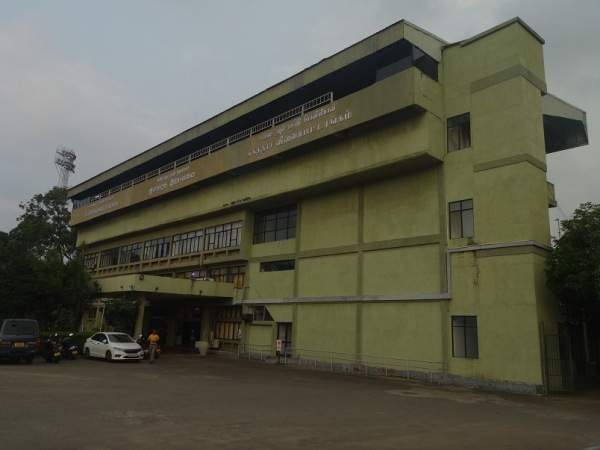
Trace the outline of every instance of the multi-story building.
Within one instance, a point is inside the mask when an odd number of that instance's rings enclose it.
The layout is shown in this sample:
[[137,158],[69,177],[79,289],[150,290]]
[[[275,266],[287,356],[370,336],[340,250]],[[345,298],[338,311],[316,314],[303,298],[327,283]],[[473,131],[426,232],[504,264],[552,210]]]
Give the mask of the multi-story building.
[[554,189],[546,178],[546,154],[587,144],[585,113],[548,94],[545,81],[542,38],[518,18],[452,45],[405,21],[398,22],[208,120],[68,190],[73,203],[72,222],[85,249],[86,266],[102,288],[102,297],[136,299],[139,305],[136,333],[159,327],[166,345],[186,345],[194,339],[216,342],[225,347],[262,348],[274,355],[278,339],[285,354],[335,354],[345,361],[420,361],[439,368],[454,380],[533,392],[547,385],[542,337],[557,326],[556,304],[544,285],[544,262],[551,249],[548,208],[554,205]]

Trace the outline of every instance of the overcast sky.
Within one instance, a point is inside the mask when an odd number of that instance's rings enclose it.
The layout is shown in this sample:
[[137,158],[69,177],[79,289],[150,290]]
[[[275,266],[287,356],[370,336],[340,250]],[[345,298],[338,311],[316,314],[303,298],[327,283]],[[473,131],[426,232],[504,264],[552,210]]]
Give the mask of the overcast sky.
[[557,219],[568,218],[582,202],[600,203],[600,148],[597,135],[600,128],[600,1],[596,0],[386,0],[161,0],[97,0],[38,0],[18,1],[0,0],[0,231],[11,231],[22,212],[18,205],[58,184],[59,175],[54,163],[57,146],[73,149],[77,155],[75,173],[68,178],[71,187],[212,117],[238,103],[398,21],[404,19],[451,43],[473,36],[511,18],[520,17],[545,40],[544,53],[548,92],[587,112],[589,146],[548,155],[548,180],[555,184],[559,207],[551,211],[551,232],[557,235]]

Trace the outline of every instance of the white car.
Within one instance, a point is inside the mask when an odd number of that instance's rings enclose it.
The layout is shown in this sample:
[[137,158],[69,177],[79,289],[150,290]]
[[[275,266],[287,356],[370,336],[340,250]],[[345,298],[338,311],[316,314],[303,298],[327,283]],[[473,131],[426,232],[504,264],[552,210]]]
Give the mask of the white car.
[[109,362],[119,360],[142,360],[144,357],[144,352],[142,348],[132,337],[125,333],[117,332],[99,332],[86,339],[83,348],[85,359],[92,357],[102,358]]

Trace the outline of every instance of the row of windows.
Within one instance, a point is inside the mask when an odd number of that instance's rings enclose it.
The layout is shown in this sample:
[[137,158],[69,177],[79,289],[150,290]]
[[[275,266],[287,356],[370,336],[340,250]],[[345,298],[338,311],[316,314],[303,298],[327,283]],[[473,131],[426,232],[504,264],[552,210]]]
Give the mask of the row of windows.
[[[297,225],[297,208],[295,204],[255,213],[253,244],[259,244],[295,238]],[[143,260],[162,258],[171,255],[176,256],[199,252],[203,244],[203,230],[196,230],[169,237],[158,238],[147,242],[143,248]],[[242,231],[242,221],[206,228],[204,238],[204,251],[241,245]],[[473,226],[473,207],[472,200],[465,200],[450,203],[450,238],[472,237],[474,233]],[[470,112],[447,119],[447,144],[449,152],[471,147]],[[100,258],[100,267],[133,263],[141,260],[142,243],[133,243],[120,248],[109,249],[102,252]],[[97,254],[85,255],[85,264],[87,268],[95,268]],[[288,269],[272,269],[276,270],[290,270]]]
[[[164,237],[147,241],[143,247],[141,242],[105,250],[100,253],[99,267],[106,267],[121,264],[128,264],[140,261],[143,250],[143,259],[147,260],[182,255],[199,252],[202,247],[206,251],[241,245],[242,231],[242,221],[237,221],[208,228],[179,234],[172,237]],[[296,234],[296,205],[279,208],[256,214],[255,221],[254,244],[270,242],[294,238]],[[473,202],[472,198],[449,203],[449,224],[450,238],[454,239],[474,236],[474,223]],[[261,272],[295,270],[295,260],[261,263]],[[84,261],[86,268],[95,269],[97,253],[85,255]]]
[[[100,253],[99,267],[106,267],[121,264],[128,264],[146,260],[197,253],[202,250],[209,251],[224,248],[240,246],[242,242],[242,220],[210,227],[203,230],[190,231],[172,236],[158,238],[149,241],[130,244],[105,250]],[[295,204],[255,213],[253,244],[266,243],[295,238],[297,223],[297,207]],[[86,268],[91,269],[96,268],[98,253],[86,254],[84,260]]]
[[[242,233],[242,221],[235,222],[209,227],[204,230],[197,230],[171,236],[152,239],[144,243],[140,242],[104,250],[100,254],[99,267],[106,267],[121,264],[128,264],[146,260],[197,253],[203,249],[207,251],[223,248],[233,247],[241,245]],[[86,268],[92,269],[96,267],[97,252],[85,255],[84,262]]]

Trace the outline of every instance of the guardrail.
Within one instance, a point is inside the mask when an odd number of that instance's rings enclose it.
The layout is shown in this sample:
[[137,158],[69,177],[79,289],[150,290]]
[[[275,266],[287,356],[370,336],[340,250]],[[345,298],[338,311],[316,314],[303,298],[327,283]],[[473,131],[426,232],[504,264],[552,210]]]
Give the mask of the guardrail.
[[81,200],[73,201],[73,208],[75,209],[108,196],[139,183],[173,169],[178,166],[185,164],[200,157],[205,156],[217,150],[230,145],[242,139],[250,137],[265,130],[294,117],[299,116],[316,108],[322,105],[333,102],[333,92],[329,92],[320,96],[257,125],[237,133],[201,149],[184,156],[161,167],[111,188],[94,196]]
[[273,356],[273,345],[239,345],[238,350],[238,357],[263,361],[274,360],[281,364],[290,365],[334,372],[350,373],[358,375],[369,376],[402,377],[408,379],[414,378],[432,382],[446,374],[447,367],[446,362],[418,360],[363,354],[352,354],[340,352],[293,348],[286,348],[280,356]]

